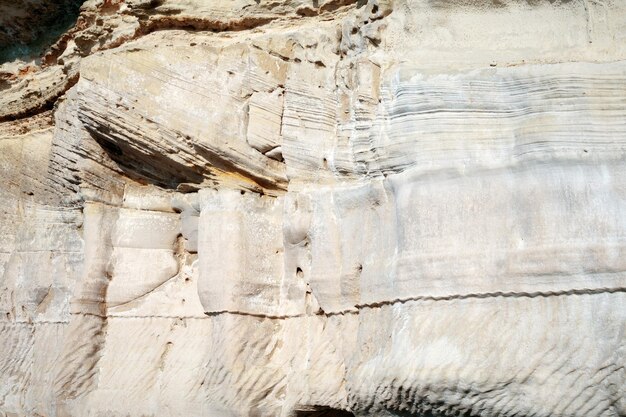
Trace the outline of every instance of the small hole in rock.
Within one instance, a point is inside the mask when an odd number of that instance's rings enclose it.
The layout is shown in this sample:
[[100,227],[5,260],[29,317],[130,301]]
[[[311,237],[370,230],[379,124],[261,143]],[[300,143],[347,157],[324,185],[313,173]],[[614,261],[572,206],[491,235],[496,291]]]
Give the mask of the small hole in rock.
[[354,414],[348,411],[324,406],[316,406],[314,407],[308,407],[304,410],[296,410],[295,417],[354,417]]

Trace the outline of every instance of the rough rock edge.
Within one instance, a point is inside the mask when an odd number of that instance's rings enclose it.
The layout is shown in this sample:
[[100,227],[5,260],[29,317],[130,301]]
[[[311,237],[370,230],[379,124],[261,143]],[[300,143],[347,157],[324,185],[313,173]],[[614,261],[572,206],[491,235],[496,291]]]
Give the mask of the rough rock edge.
[[[178,30],[219,33],[255,30],[273,23],[282,24],[293,20],[324,15],[324,19],[334,19],[333,14],[339,14],[360,5],[358,0],[330,0],[307,12],[301,7],[288,14],[276,14],[266,13],[245,15],[241,17],[224,19],[219,18],[161,14],[156,9],[142,8],[128,9],[123,7],[123,2],[114,0],[105,0],[94,9],[84,6],[74,26],[61,36],[62,37],[43,53],[40,66],[29,64],[21,67],[16,71],[7,70],[5,65],[0,65],[0,91],[9,89],[21,81],[31,82],[36,81],[39,75],[56,66],[62,66],[64,77],[57,88],[42,92],[40,97],[21,101],[26,107],[15,110],[0,110],[0,130],[4,127],[1,123],[30,118],[53,108],[55,104],[78,80],[80,76],[79,64],[81,59],[96,52],[112,49],[157,31]],[[115,17],[137,18],[137,24],[131,35],[123,35],[110,40],[111,34],[103,28]],[[90,50],[68,59],[62,59],[62,55],[66,52],[70,42],[78,40],[85,35],[91,35],[95,31],[99,35],[98,39],[89,41],[84,47]]]

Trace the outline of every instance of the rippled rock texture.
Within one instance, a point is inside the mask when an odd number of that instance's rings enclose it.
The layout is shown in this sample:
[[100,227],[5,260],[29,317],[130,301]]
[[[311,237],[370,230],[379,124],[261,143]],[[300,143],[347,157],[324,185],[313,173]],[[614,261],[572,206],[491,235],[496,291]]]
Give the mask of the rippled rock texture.
[[40,56],[5,63],[0,72],[0,417],[19,416],[204,416],[209,417],[406,416],[626,416],[626,4],[618,1],[390,1],[380,0],[206,1],[89,0],[82,5],[77,23]]

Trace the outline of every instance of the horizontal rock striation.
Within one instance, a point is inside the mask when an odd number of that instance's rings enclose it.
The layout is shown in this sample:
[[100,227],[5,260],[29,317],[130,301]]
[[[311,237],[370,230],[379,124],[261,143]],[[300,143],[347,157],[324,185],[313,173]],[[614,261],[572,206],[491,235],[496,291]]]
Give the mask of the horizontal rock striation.
[[0,385],[0,416],[250,416],[575,416],[626,417],[626,164],[626,9],[620,2],[346,1],[89,1],[83,4],[77,22],[35,61],[17,60],[0,66]]

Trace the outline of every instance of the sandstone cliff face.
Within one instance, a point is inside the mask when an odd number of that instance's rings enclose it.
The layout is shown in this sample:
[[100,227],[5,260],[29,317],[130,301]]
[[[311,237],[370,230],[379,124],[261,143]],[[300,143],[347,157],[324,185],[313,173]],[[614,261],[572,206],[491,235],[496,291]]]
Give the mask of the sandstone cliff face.
[[619,1],[467,1],[235,0],[205,1],[89,0],[83,5],[77,23],[37,60],[4,63],[0,75],[0,416],[298,416],[331,415],[384,416],[626,416],[626,4]]

